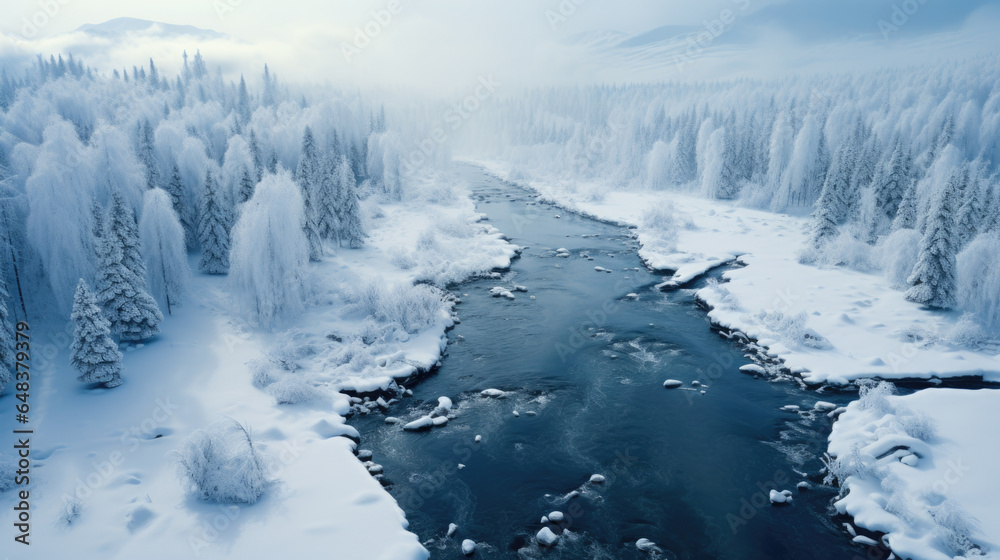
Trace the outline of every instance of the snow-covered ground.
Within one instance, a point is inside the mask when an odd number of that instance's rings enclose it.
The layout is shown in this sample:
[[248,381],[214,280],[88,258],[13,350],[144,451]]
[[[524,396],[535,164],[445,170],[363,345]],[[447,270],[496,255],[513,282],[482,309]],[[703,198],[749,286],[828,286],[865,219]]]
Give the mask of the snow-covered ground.
[[[567,182],[545,177],[524,178],[519,174],[516,181],[534,189],[545,199],[597,218],[635,226],[641,244],[640,255],[653,269],[674,271],[673,276],[665,279],[664,286],[681,286],[711,269],[736,259],[746,266],[723,273],[728,282],[703,288],[696,294],[713,308],[709,315],[715,324],[745,333],[809,383],[845,384],[857,378],[876,377],[888,379],[975,376],[1000,383],[1000,359],[995,351],[979,351],[948,342],[962,315],[958,312],[931,311],[909,302],[881,274],[860,272],[842,267],[801,264],[798,256],[805,243],[809,218],[747,209],[724,202],[668,192],[644,191],[630,192],[610,190],[607,185]],[[479,164],[503,179],[511,178],[511,169],[502,163],[488,162]]]
[[839,512],[851,515],[858,526],[886,535],[885,541],[898,557],[914,560],[945,560],[955,558],[997,558],[1000,545],[1000,479],[996,475],[1000,457],[1000,448],[996,444],[995,430],[1000,421],[1000,391],[948,389],[935,388],[904,396],[888,396],[875,389],[859,401],[852,403],[835,424],[830,440],[830,453],[838,458],[833,470],[845,478],[839,481],[848,494],[835,504]]
[[[282,556],[292,549],[299,556],[398,560],[427,558],[428,553],[409,531],[402,510],[354,455],[357,433],[344,418],[363,409],[340,390],[370,391],[391,389],[402,379],[436,364],[445,345],[445,330],[453,324],[453,303],[439,291],[413,282],[430,280],[440,284],[507,265],[516,252],[491,226],[480,223],[465,185],[433,177],[417,187],[411,200],[367,207],[373,214],[365,249],[330,251],[324,261],[310,267],[316,299],[307,312],[272,332],[250,328],[237,314],[224,277],[194,276],[186,303],[163,323],[161,335],[141,346],[126,348],[122,388],[86,391],[68,366],[67,338],[48,334],[62,331],[63,325],[33,325],[36,347],[52,342],[59,349],[31,394],[33,414],[30,557],[173,558],[257,558]],[[200,501],[183,486],[172,454],[189,434],[225,416],[247,425],[271,464],[274,482],[256,505],[222,505]],[[10,528],[14,520],[14,492],[0,494],[0,523]],[[4,553],[20,558],[29,550],[8,543]],[[376,319],[365,319],[372,307],[381,314]]]

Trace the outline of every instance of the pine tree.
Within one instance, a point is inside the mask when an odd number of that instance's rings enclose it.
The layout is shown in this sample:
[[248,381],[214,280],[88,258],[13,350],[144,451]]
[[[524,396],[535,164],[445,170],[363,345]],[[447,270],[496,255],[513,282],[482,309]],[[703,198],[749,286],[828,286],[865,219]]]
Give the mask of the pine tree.
[[322,239],[336,239],[340,228],[338,216],[339,199],[338,195],[340,186],[338,173],[339,169],[338,158],[332,154],[323,160],[319,187],[317,191],[317,221],[318,233]]
[[4,280],[0,277],[0,395],[13,380],[16,373],[16,337],[14,327],[10,320],[7,302],[10,297]]
[[251,111],[250,100],[245,80],[242,74],[238,90],[237,113],[240,120],[240,124],[244,125],[248,123],[251,117]]
[[199,227],[199,237],[203,250],[199,265],[201,271],[211,274],[227,274],[229,269],[230,235],[229,229],[231,221],[230,215],[226,208],[225,200],[210,170],[206,173],[205,190],[202,203],[201,216]]
[[97,299],[101,304],[110,324],[111,332],[118,335],[121,341],[139,341],[147,339],[159,332],[158,326],[163,318],[154,300],[146,290],[145,277],[138,277],[124,263],[123,249],[119,238],[112,229],[112,223],[108,221],[100,241],[100,259],[97,277]]
[[265,169],[265,165],[259,141],[255,131],[251,128],[249,140],[249,147],[253,161],[255,182],[258,183],[263,179]]
[[304,218],[303,229],[309,244],[309,252],[310,260],[317,261],[322,258],[322,244],[319,232],[319,223],[318,192],[321,180],[320,171],[320,163],[314,138],[311,128],[307,126],[304,133],[299,164],[296,174],[296,181],[301,189],[304,206]]
[[147,188],[156,188],[160,186],[160,179],[158,166],[156,160],[154,141],[154,133],[152,125],[148,119],[141,124],[140,129],[139,158],[145,167],[146,171]]
[[927,222],[927,229],[921,241],[919,257],[913,271],[907,281],[911,288],[907,291],[905,296],[908,301],[939,309],[951,309],[957,304],[956,255],[954,224],[954,198],[961,189],[964,174],[963,170],[955,170],[947,184],[938,194]]
[[356,249],[362,247],[367,236],[364,230],[357,190],[357,183],[349,159],[343,155],[337,170],[337,203],[336,207],[338,211],[337,221],[339,226],[337,237],[339,246],[345,243],[350,247]]
[[195,230],[188,216],[187,207],[185,203],[184,188],[179,166],[175,164],[172,169],[171,178],[165,189],[170,199],[172,207],[176,214],[184,231],[186,248],[192,248],[196,239]]
[[145,265],[142,257],[141,242],[139,236],[137,223],[132,209],[128,206],[120,192],[116,191],[113,195],[111,206],[108,213],[105,234],[109,234],[117,239],[117,243],[122,252],[122,261],[126,268],[137,278],[144,280],[146,273]]
[[71,364],[79,374],[78,381],[85,383],[103,383],[105,387],[111,388],[121,385],[122,355],[110,335],[109,323],[98,306],[94,295],[89,289],[85,281],[81,279],[76,290],[71,318],[75,325],[73,342],[71,348]]
[[892,230],[896,231],[900,229],[916,229],[918,219],[917,212],[917,195],[916,182],[911,179],[908,185],[904,185],[904,192],[892,225]]
[[241,176],[240,185],[238,196],[238,203],[242,204],[248,201],[252,197],[256,183],[253,178],[249,169],[245,167]]
[[981,230],[987,212],[986,203],[985,183],[981,179],[982,162],[978,161],[965,165],[963,182],[964,182],[965,195],[957,213],[956,240],[956,248],[959,253]]
[[898,139],[889,158],[884,164],[879,166],[872,183],[875,193],[877,208],[886,219],[891,220],[898,214],[900,205],[910,184],[913,180],[912,157],[907,150]]
[[272,174],[276,174],[278,171],[279,162],[276,150],[272,149],[268,160],[267,167],[267,171]]

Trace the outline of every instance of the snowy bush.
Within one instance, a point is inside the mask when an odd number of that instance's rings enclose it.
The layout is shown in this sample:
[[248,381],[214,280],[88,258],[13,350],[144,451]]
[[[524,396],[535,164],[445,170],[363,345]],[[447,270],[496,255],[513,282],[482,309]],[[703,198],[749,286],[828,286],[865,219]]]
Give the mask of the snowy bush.
[[894,409],[892,405],[889,401],[889,397],[897,393],[894,384],[884,381],[879,382],[869,379],[857,381],[860,397],[858,404],[862,410],[868,410],[880,417],[892,412]]
[[758,312],[754,317],[772,333],[791,347],[805,347],[823,350],[833,348],[826,338],[807,326],[808,318],[807,314],[803,311],[793,315],[788,315],[778,311],[764,309]]
[[891,286],[896,289],[903,289],[908,287],[907,280],[913,270],[917,260],[921,238],[920,233],[912,229],[900,229],[889,235],[880,245],[880,264],[885,278],[889,281]]
[[932,420],[926,414],[904,410],[897,410],[897,414],[896,421],[901,431],[911,437],[924,441],[931,439],[935,433],[935,426]]
[[714,297],[711,299],[711,303],[715,308],[730,311],[740,310],[741,306],[740,302],[736,296],[722,283],[715,278],[709,278],[706,283],[705,291],[713,293]]
[[978,348],[990,342],[991,338],[982,327],[977,319],[977,315],[972,313],[964,313],[946,335],[946,339],[953,344],[970,348]]
[[258,445],[254,442],[248,429],[238,422],[227,418],[195,431],[185,440],[180,449],[174,452],[179,462],[180,473],[199,498],[217,503],[245,503],[252,504],[259,500],[270,484],[267,462]]
[[280,405],[291,405],[303,403],[314,402],[320,400],[328,395],[324,390],[309,383],[303,376],[294,374],[286,374],[267,386],[266,390],[268,394],[275,398],[276,403]]
[[353,297],[356,308],[362,313],[383,323],[390,323],[398,326],[408,333],[414,334],[432,324],[438,317],[444,306],[439,290],[427,285],[396,284],[388,286],[383,278],[379,277],[367,281],[357,290]]
[[941,539],[947,544],[954,554],[962,556],[977,548],[971,537],[978,528],[976,521],[963,511],[953,501],[946,500],[940,504],[931,508],[930,513],[937,525],[936,532]]
[[70,496],[65,498],[59,517],[59,523],[64,526],[68,526],[75,522],[79,517],[83,507],[83,502],[78,496]]
[[958,294],[959,304],[963,309],[975,313],[987,328],[994,329],[1000,326],[1000,235],[994,233],[977,236],[958,256],[957,263]]
[[642,217],[642,224],[645,229],[644,233],[656,240],[656,251],[672,252],[676,250],[678,226],[678,222],[673,204],[669,201],[663,201],[645,211]]
[[823,246],[819,260],[831,265],[844,267],[863,272],[867,272],[877,269],[877,264],[873,254],[873,250],[871,246],[857,238],[849,232],[845,231]]

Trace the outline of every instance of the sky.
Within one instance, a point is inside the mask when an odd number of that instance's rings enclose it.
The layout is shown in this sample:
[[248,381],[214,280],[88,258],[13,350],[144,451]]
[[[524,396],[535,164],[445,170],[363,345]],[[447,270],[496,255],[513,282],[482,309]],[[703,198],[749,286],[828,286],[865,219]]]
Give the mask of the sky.
[[[995,30],[1000,22],[1000,0],[385,0],[291,0],[284,2],[257,0],[173,0],[169,2],[137,2],[133,0],[4,0],[4,16],[0,21],[0,57],[9,59],[37,53],[72,52],[102,71],[144,63],[151,55],[167,72],[178,69],[181,51],[201,49],[211,67],[219,66],[231,78],[242,72],[258,72],[265,62],[284,79],[368,85],[404,85],[433,90],[457,90],[487,75],[506,84],[524,85],[758,77],[918,62],[926,58],[959,57],[998,50],[1000,43]],[[84,24],[99,24],[122,16],[218,31],[222,38],[152,29],[99,35],[74,31]]]

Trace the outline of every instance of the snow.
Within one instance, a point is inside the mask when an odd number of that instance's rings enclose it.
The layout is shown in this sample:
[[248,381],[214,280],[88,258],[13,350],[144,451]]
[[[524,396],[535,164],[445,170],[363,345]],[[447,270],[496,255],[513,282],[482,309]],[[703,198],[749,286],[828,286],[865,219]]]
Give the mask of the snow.
[[548,527],[541,528],[536,535],[537,542],[541,545],[550,547],[555,545],[559,541],[559,536]]
[[662,549],[654,542],[646,538],[641,538],[636,541],[635,545],[638,550],[652,554],[658,554],[662,553]]
[[450,523],[447,530],[446,536],[450,538],[451,537],[455,535],[458,529],[458,525],[454,524],[455,523]]
[[[161,323],[161,334],[124,355],[123,385],[113,390],[84,390],[70,371],[66,346],[47,362],[52,369],[33,388],[34,453],[32,551],[45,558],[97,554],[106,559],[147,557],[150,550],[161,558],[248,558],[285,556],[290,549],[305,557],[329,555],[333,542],[340,557],[388,560],[426,559],[428,554],[408,528],[403,512],[369,471],[380,467],[355,458],[357,431],[344,422],[354,405],[341,391],[396,391],[399,380],[440,361],[454,305],[427,286],[415,287],[412,295],[434,304],[425,315],[403,314],[398,317],[426,319],[405,324],[369,319],[353,303],[357,287],[376,280],[406,288],[418,281],[448,282],[509,265],[515,249],[491,227],[481,223],[463,183],[453,183],[454,198],[433,203],[410,200],[382,204],[370,221],[368,244],[361,250],[328,250],[324,261],[307,265],[313,292],[302,315],[285,319],[276,329],[258,330],[243,320],[225,277],[198,274],[191,278],[186,302]],[[234,418],[249,428],[257,449],[274,461],[268,476],[273,482],[254,505],[216,504],[196,498],[178,476],[177,463],[168,457],[191,434],[224,417]],[[268,390],[279,381],[296,380],[326,395],[308,404],[278,404]],[[0,494],[0,523],[11,526],[13,494]],[[415,250],[414,241],[428,229],[439,233],[436,246]],[[65,332],[63,324],[32,324],[36,334]],[[452,180],[437,176],[415,186],[414,197],[422,197],[419,190]],[[402,250],[413,257],[412,262],[397,259]]]
[[607,478],[603,475],[598,474],[594,474],[590,477],[589,482],[593,484],[600,484],[605,482]]
[[488,398],[502,398],[506,396],[506,392],[501,390],[497,389],[490,388],[492,389],[486,389],[480,392],[482,396]]
[[461,545],[462,553],[467,556],[471,556],[476,550],[477,546],[476,542],[469,539],[464,539]]
[[562,512],[558,511],[553,511],[546,516],[550,522],[555,523],[559,523],[564,522],[565,516]]
[[887,542],[898,557],[916,560],[945,560],[965,554],[973,544],[982,549],[988,558],[996,558],[1000,545],[1000,511],[995,497],[1000,495],[1000,480],[996,476],[996,465],[1000,463],[1000,449],[995,443],[995,428],[1000,420],[1000,392],[988,389],[974,390],[931,388],[906,396],[884,395],[880,398],[864,398],[850,404],[835,424],[830,438],[829,453],[852,466],[846,469],[840,484],[847,494],[835,503],[838,511],[853,516],[855,524],[871,531],[887,534]]
[[682,387],[685,384],[681,381],[673,379],[668,379],[664,381],[663,386],[669,389],[673,389]]
[[792,502],[792,494],[789,490],[780,491],[773,489],[769,493],[769,499],[773,506],[774,505],[786,504]]
[[[810,383],[845,384],[858,378],[877,377],[888,379],[975,376],[1000,382],[997,350],[981,350],[952,343],[948,336],[958,324],[962,313],[930,310],[906,301],[904,292],[894,289],[888,280],[876,272],[862,272],[849,268],[799,263],[799,255],[807,239],[809,218],[749,209],[718,200],[709,200],[674,192],[612,190],[606,184],[567,181],[541,174],[518,181],[539,193],[542,198],[590,216],[635,227],[641,246],[640,255],[652,269],[673,271],[663,287],[682,286],[710,270],[736,259],[744,266],[723,272],[726,282],[701,288],[696,295],[712,307],[709,315],[714,324],[745,333],[764,347],[771,358],[783,361],[783,366]],[[682,224],[673,236],[665,236],[644,217],[645,210],[667,202],[671,208],[659,212],[674,215],[673,222]],[[508,164],[481,160],[478,164],[506,181],[512,174]],[[597,189],[604,193],[599,202],[588,195]],[[743,371],[760,372],[751,366]]]

